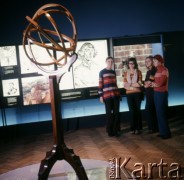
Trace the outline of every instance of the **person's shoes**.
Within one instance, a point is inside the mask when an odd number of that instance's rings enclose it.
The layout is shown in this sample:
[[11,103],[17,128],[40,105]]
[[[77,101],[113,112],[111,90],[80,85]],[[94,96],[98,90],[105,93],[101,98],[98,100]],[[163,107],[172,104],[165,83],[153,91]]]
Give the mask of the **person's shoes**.
[[167,139],[171,138],[171,135],[162,135],[158,134],[157,136],[163,139]]
[[135,133],[137,135],[141,134],[141,131],[140,130],[136,130]]
[[163,139],[167,139],[171,138],[171,135],[164,135],[160,137]]
[[115,133],[116,138],[117,137],[120,137],[122,133],[123,132],[119,131]]
[[155,132],[153,130],[149,130],[148,129],[147,134],[153,134]]
[[112,133],[108,133],[109,138],[110,137],[113,137],[115,135]]
[[154,133],[158,133],[160,131],[158,129],[154,129],[153,132]]

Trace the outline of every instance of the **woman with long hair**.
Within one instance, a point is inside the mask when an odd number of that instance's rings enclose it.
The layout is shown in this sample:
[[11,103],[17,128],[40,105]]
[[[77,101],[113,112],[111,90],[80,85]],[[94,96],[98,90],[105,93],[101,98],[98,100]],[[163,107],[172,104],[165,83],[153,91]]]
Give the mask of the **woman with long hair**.
[[134,134],[140,134],[142,127],[141,107],[142,96],[142,90],[141,88],[143,84],[142,83],[142,72],[138,69],[138,65],[136,59],[137,58],[132,57],[128,59],[128,68],[126,72],[124,74],[124,80],[123,78],[124,84],[124,88],[126,89],[127,101],[131,117],[130,122],[130,129],[133,135]]

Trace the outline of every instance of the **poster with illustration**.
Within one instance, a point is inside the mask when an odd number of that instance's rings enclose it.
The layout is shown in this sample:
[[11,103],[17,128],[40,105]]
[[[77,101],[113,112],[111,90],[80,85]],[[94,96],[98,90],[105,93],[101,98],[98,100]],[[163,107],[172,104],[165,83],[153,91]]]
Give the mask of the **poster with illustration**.
[[76,51],[78,55],[78,58],[76,62],[73,66],[74,86],[75,88],[79,88],[94,87],[98,86],[99,73],[100,71],[101,70],[106,67],[105,60],[107,58],[108,54],[107,40],[94,40],[92,41],[84,41],[78,42]]
[[[51,50],[49,49],[48,51],[44,48],[40,46],[35,45],[31,45],[31,50],[27,44],[26,46],[27,52],[29,56],[29,57],[33,58],[33,55],[34,55],[35,62],[37,62],[45,64],[49,62],[52,62],[52,58],[50,57],[53,57],[53,50]],[[18,50],[19,48],[19,54],[21,74],[37,73],[41,74],[42,72],[41,70],[37,68],[37,67],[27,56],[22,45],[19,45]],[[54,65],[49,65],[47,66],[42,66],[47,70],[54,70]],[[33,54],[32,56],[31,51]],[[52,44],[47,44],[50,45]]]
[[0,47],[0,56],[1,54],[0,61],[0,66],[2,67],[9,66],[13,66],[17,65],[17,61],[16,48],[15,46],[2,46],[4,47]]
[[41,104],[46,103],[50,103],[50,96],[49,81],[48,77],[42,76],[38,76],[34,77],[26,77],[21,79],[22,83],[23,99],[23,104],[26,105]]
[[[73,65],[70,71],[65,74],[62,79],[61,86],[60,84],[61,89],[65,90],[66,89],[94,87],[98,87],[99,71],[104,68],[105,68],[105,59],[106,59],[108,55],[108,51],[107,40],[93,40],[89,41],[78,41],[76,51],[78,57],[76,61]],[[56,52],[57,58],[61,57],[62,56],[62,52]],[[69,48],[69,44],[67,43],[65,44],[66,48]]]
[[2,80],[3,90],[3,96],[5,97],[18,96],[20,95],[19,84],[19,80],[17,79],[10,79],[6,80]]

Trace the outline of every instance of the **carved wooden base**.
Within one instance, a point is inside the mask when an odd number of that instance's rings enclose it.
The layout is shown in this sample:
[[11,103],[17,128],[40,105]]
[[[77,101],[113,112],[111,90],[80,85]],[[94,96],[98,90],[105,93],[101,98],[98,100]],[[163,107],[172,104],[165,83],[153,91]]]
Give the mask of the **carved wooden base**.
[[88,178],[81,162],[79,156],[75,155],[72,149],[68,149],[65,144],[64,141],[64,136],[63,123],[61,113],[61,106],[59,88],[55,74],[54,76],[49,76],[49,80],[50,92],[51,99],[52,119],[53,128],[54,144],[55,144],[52,149],[52,150],[46,153],[46,157],[41,162],[41,163],[38,175],[39,176],[38,180],[47,180],[50,172],[53,166],[57,160],[65,160],[72,166],[76,173],[79,179],[80,180],[88,180]]
[[54,145],[52,149],[52,150],[47,152],[46,155],[45,159],[42,160],[41,163],[38,175],[40,177],[37,179],[42,180],[47,180],[50,172],[53,166],[57,160],[65,160],[72,166],[76,173],[79,179],[80,180],[88,180],[88,178],[85,171],[80,159],[79,156],[76,156],[73,151],[72,149],[68,149],[65,145],[61,146]]

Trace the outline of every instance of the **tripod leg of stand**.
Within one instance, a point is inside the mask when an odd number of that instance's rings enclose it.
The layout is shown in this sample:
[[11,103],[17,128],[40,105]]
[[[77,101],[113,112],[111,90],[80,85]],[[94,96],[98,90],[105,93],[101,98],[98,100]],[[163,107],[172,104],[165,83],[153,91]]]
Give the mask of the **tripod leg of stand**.
[[47,180],[50,172],[53,166],[58,159],[57,156],[58,158],[57,147],[55,146],[54,145],[52,150],[47,152],[46,155],[45,159],[42,160],[41,163],[38,176],[39,178],[37,179],[42,180]]
[[73,151],[73,149],[69,149],[66,147],[63,148],[64,153],[64,157],[67,162],[72,166],[76,173],[79,179],[80,180],[88,180],[88,178],[84,168],[81,162],[80,157],[75,155]]

